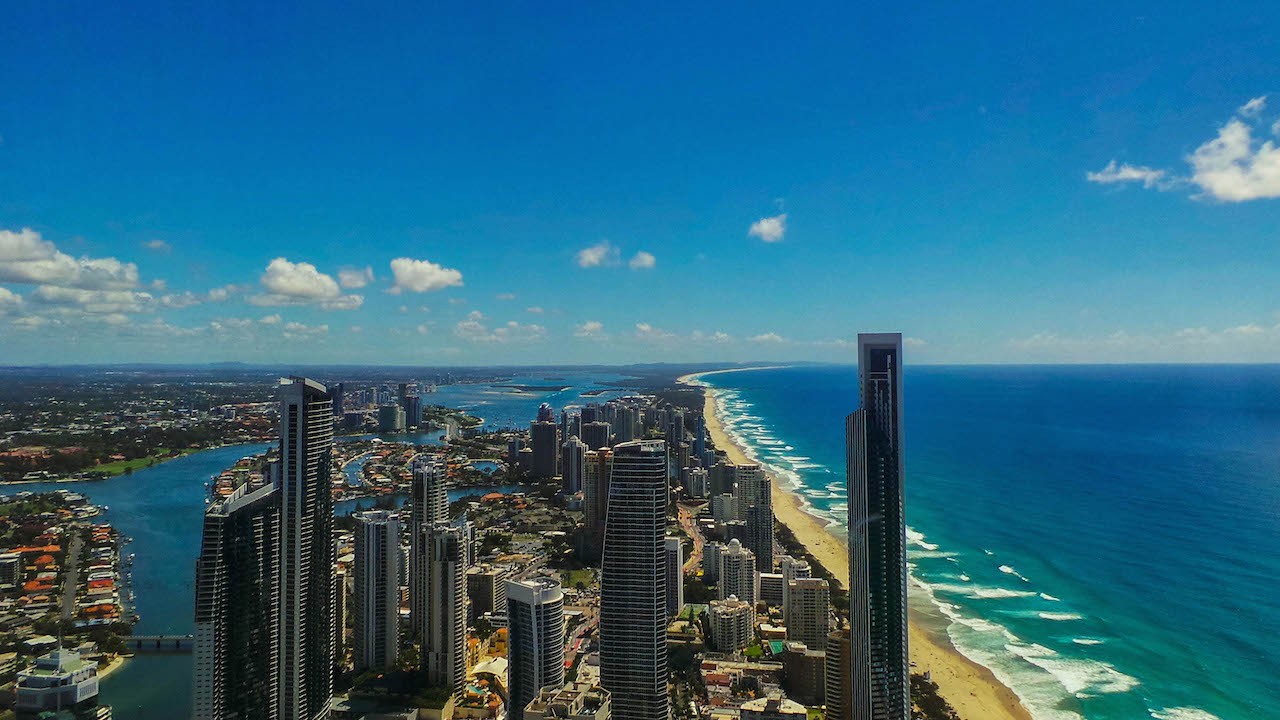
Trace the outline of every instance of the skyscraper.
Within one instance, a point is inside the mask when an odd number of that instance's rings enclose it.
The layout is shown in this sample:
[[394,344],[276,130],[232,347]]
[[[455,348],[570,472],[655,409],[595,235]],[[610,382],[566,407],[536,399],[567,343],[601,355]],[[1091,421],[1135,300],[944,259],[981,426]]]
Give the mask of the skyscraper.
[[601,684],[612,693],[615,720],[667,720],[670,711],[667,690],[665,533],[668,486],[666,449],[663,441],[635,441],[614,447],[603,553],[600,614],[601,660]]
[[278,490],[269,480],[256,485],[242,484],[226,497],[215,496],[205,510],[200,555],[196,562],[193,694],[193,719],[200,720],[247,717],[276,717],[277,699],[279,607],[280,497]]
[[588,450],[584,455],[584,478],[583,485],[585,520],[589,545],[594,550],[600,549],[603,545],[606,518],[609,499],[609,489],[613,455],[611,450],[606,448],[599,450]]
[[564,635],[563,592],[559,583],[549,578],[541,577],[528,580],[507,580],[506,590],[509,636],[508,656],[509,698],[507,717],[511,720],[523,720],[525,706],[545,687],[560,688],[564,683]]
[[910,711],[904,499],[904,476],[902,419],[903,407],[901,364],[902,341],[899,333],[858,335],[858,361],[861,408],[850,415],[846,421],[849,504],[851,662],[850,703],[853,720],[908,720]]
[[584,419],[581,438],[588,446],[592,450],[597,450],[610,447],[611,426],[606,422],[585,422],[585,409],[584,412]]
[[583,489],[585,455],[588,446],[575,436],[570,436],[562,445],[561,465],[562,487],[563,492],[570,494],[578,492]]
[[684,598],[683,571],[684,559],[683,548],[679,537],[666,537],[664,541],[666,578],[666,604],[668,617],[674,617],[679,614],[684,605]]
[[399,621],[399,589],[398,585],[401,525],[398,514],[386,511],[369,511],[354,514],[358,525],[355,532],[355,582],[354,605],[355,615],[354,664],[356,672],[371,668],[388,668],[394,665],[399,649],[398,625]]
[[308,379],[296,377],[280,380],[281,539],[281,555],[278,706],[280,720],[310,720],[326,717],[332,690],[336,625],[333,621],[334,589],[333,503],[330,488],[332,437],[332,404],[324,385]]
[[803,642],[809,649],[820,650],[825,648],[831,628],[830,618],[829,583],[823,578],[801,578],[789,581],[785,617],[788,640]]
[[736,474],[739,519],[745,521],[747,537],[743,544],[755,554],[757,566],[760,572],[770,572],[773,567],[773,536],[772,485],[771,479],[758,464],[737,465]]
[[549,478],[557,475],[557,463],[559,451],[558,432],[558,425],[553,421],[548,420],[531,423],[531,443],[533,454],[531,471],[534,477]]
[[428,620],[425,628],[422,652],[423,663],[428,685],[450,688],[455,698],[461,698],[465,688],[466,665],[465,654],[466,632],[466,537],[463,529],[445,524],[436,524],[427,530],[428,546],[428,573],[431,600],[428,604]]
[[410,599],[410,620],[413,637],[422,642],[431,594],[428,570],[429,549],[427,531],[437,523],[448,523],[448,511],[446,468],[436,461],[420,457],[413,466],[412,503],[410,521],[410,545],[408,582]]

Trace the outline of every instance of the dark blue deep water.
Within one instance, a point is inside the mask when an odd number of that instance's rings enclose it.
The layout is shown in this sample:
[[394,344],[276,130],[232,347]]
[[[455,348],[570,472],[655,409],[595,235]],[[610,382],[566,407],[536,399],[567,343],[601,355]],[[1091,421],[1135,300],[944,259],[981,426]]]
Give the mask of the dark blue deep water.
[[[907,367],[905,382],[908,518],[914,601],[944,613],[954,645],[1013,687],[1037,718],[1240,720],[1280,716],[1280,681],[1276,680],[1280,611],[1280,366]],[[855,368],[827,366],[708,375],[732,432],[796,487],[818,514],[843,524],[845,512],[843,417],[857,405]]]

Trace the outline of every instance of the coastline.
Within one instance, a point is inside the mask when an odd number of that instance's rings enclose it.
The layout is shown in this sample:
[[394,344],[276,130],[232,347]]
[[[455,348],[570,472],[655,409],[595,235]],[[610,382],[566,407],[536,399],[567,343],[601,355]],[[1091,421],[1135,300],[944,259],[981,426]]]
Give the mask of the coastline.
[[132,656],[120,655],[116,655],[104,665],[101,665],[98,670],[97,676],[99,680],[105,678],[119,669],[124,665],[126,660]]
[[[1034,720],[1014,691],[999,681],[991,670],[967,658],[956,649],[941,626],[922,609],[913,606],[909,610],[909,648],[914,671],[929,671],[941,694],[964,720]],[[769,473],[772,479],[772,496],[776,521],[787,526],[812,555],[827,568],[847,589],[849,580],[850,563],[846,544],[825,529],[828,523],[806,512],[800,497],[781,485],[774,473]],[[733,463],[752,463],[745,449],[733,441],[722,428],[713,389],[698,382],[705,375],[771,368],[755,368],[741,368],[684,375],[677,379],[677,384],[703,387],[705,426],[716,448],[724,450]]]

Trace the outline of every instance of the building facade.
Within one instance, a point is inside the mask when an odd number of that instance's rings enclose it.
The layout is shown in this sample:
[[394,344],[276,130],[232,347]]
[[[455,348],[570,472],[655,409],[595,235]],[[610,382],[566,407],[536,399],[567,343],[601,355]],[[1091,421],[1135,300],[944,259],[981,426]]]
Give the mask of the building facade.
[[614,716],[620,720],[667,720],[670,711],[667,690],[665,533],[668,489],[666,445],[661,441],[637,441],[618,445],[613,452],[603,553],[600,612],[601,683],[612,695]]
[[410,540],[408,578],[411,632],[416,640],[422,642],[431,597],[428,568],[429,562],[428,530],[434,526],[448,521],[447,478],[445,465],[432,459],[418,458],[413,468],[410,516]]
[[828,581],[820,578],[801,578],[788,582],[787,604],[784,613],[788,639],[804,643],[808,648],[819,649],[824,648],[831,629],[830,591]]
[[398,580],[401,555],[400,548],[401,527],[399,514],[386,511],[368,511],[354,514],[357,524],[355,535],[355,576],[354,609],[355,613],[354,664],[356,671],[393,667],[399,651],[399,591]]
[[335,587],[335,560],[332,540],[333,506],[330,485],[333,422],[331,399],[323,385],[302,377],[281,380],[280,432],[281,524],[281,580],[280,597],[278,710],[281,720],[313,720],[326,717],[332,690],[336,626],[333,617]]
[[907,618],[907,575],[904,507],[902,340],[900,333],[858,335],[858,363],[861,406],[846,421],[849,501],[850,595],[850,617],[853,642],[850,685],[852,720],[907,720],[911,711]]
[[720,652],[731,652],[743,649],[749,645],[752,638],[755,615],[755,610],[752,604],[739,600],[735,595],[723,600],[715,600],[710,603],[708,611],[711,647]]
[[241,717],[276,717],[277,703],[280,559],[280,493],[269,480],[253,485],[245,482],[226,497],[215,497],[205,509],[200,554],[196,561],[192,707],[194,720],[218,720]]
[[666,605],[668,617],[676,617],[684,606],[684,578],[683,573],[684,557],[682,544],[679,537],[666,537],[664,541],[666,584]]
[[422,651],[423,663],[428,685],[450,688],[456,700],[460,699],[465,691],[466,667],[465,651],[466,647],[466,536],[462,529],[445,524],[438,524],[427,530],[429,590],[432,599],[429,603]]
[[753,553],[737,540],[733,539],[718,554],[718,597],[723,600],[733,595],[743,602],[754,604],[757,600],[757,584],[755,558]]
[[506,587],[508,626],[508,720],[523,720],[525,707],[545,688],[560,689],[564,683],[564,594],[559,583],[549,578],[536,578],[528,580],[507,580]]

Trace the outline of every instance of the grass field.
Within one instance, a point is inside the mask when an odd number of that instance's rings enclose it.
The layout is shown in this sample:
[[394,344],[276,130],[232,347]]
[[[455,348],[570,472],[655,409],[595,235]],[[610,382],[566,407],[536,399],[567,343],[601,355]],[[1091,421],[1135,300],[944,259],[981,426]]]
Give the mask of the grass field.
[[117,476],[129,471],[135,471],[171,459],[193,453],[199,450],[190,448],[174,451],[168,448],[157,448],[155,454],[145,457],[102,464],[87,469],[91,472],[101,472],[111,476]]
[[580,581],[585,588],[591,585],[595,579],[595,569],[583,569],[566,571],[562,573],[563,583],[564,587],[575,588]]

